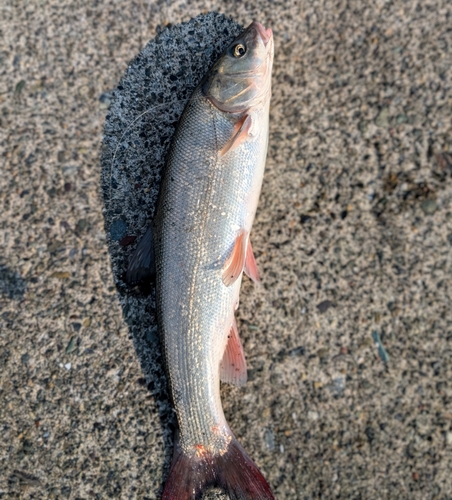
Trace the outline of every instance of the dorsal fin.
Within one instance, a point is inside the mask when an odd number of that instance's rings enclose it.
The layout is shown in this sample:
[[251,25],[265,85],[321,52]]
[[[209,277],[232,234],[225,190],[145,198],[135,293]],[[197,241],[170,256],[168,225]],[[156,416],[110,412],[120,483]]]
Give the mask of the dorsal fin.
[[126,282],[131,283],[146,281],[154,281],[156,272],[155,267],[154,244],[152,226],[149,226],[146,232],[140,241],[131,257],[126,274]]

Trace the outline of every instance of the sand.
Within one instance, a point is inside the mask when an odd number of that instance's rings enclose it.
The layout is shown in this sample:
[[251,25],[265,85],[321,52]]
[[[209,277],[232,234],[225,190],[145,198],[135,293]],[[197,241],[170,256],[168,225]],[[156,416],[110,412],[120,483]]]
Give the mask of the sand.
[[[237,322],[249,364],[249,381],[244,388],[222,388],[223,407],[232,429],[266,476],[278,499],[449,499],[451,494],[452,440],[452,313],[450,308],[452,260],[452,69],[452,8],[446,1],[403,2],[277,1],[75,2],[4,2],[0,7],[0,156],[1,160],[0,275],[0,498],[158,499],[170,464],[175,418],[168,398],[157,332],[152,327],[152,291],[121,288],[120,273],[137,240],[120,243],[124,236],[141,236],[149,216],[146,210],[157,178],[132,180],[144,204],[139,217],[111,230],[111,221],[121,219],[132,198],[104,207],[105,168],[101,167],[103,128],[119,82],[127,73],[128,64],[170,23],[176,25],[206,11],[222,12],[244,27],[254,18],[273,29],[276,40],[269,152],[262,194],[253,233],[253,245],[263,279],[261,288],[244,279]],[[128,157],[121,154],[113,172],[118,173]],[[143,174],[155,167],[142,163]],[[210,57],[222,42],[217,37]],[[226,498],[214,492],[205,498]]]

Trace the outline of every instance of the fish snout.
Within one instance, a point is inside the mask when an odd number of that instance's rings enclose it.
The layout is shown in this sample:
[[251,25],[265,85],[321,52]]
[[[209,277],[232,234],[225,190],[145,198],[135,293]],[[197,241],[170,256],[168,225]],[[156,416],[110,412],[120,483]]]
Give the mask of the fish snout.
[[272,39],[273,35],[272,30],[271,28],[265,29],[263,25],[257,21],[253,21],[252,25],[256,30],[262,41],[264,45],[265,46],[269,45],[268,44]]

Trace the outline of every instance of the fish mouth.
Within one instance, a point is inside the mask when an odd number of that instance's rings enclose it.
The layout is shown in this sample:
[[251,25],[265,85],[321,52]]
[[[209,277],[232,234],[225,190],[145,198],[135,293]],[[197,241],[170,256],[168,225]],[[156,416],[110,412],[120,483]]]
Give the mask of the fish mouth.
[[255,27],[261,38],[264,44],[264,46],[267,46],[270,41],[271,40],[273,35],[272,30],[271,28],[265,29],[263,25],[257,21],[253,21],[252,25]]

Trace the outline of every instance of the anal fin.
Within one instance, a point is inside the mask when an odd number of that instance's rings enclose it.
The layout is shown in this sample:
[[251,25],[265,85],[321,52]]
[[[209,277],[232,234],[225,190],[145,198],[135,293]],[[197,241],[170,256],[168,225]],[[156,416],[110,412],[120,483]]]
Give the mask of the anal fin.
[[247,380],[247,367],[243,347],[239,337],[235,317],[228,337],[228,341],[220,365],[220,379],[222,382],[231,384],[237,386],[241,386],[245,384]]

